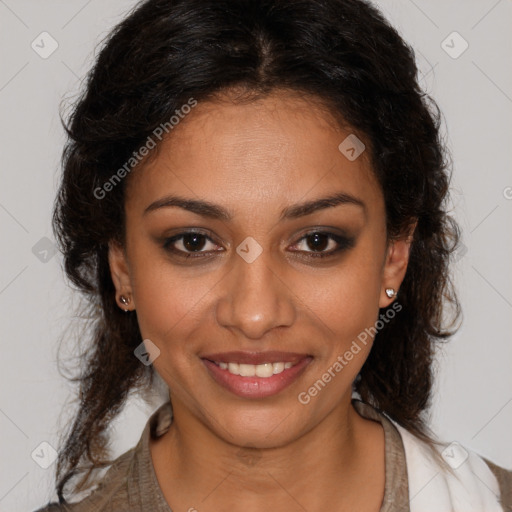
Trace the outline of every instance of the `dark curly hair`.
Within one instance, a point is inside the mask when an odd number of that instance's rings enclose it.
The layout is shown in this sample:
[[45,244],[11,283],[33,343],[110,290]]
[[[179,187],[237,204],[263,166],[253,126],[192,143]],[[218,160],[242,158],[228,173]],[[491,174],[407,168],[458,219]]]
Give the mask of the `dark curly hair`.
[[[449,155],[440,135],[441,115],[435,102],[419,87],[414,52],[367,0],[149,0],[138,3],[129,15],[108,34],[67,121],[62,121],[68,137],[62,156],[63,175],[54,210],[53,227],[64,256],[65,273],[83,294],[88,310],[87,350],[80,354],[80,373],[70,380],[80,382],[78,410],[59,453],[56,474],[59,503],[67,503],[63,490],[72,477],[88,471],[80,483],[73,486],[73,492],[83,489],[92,471],[110,465],[108,426],[125,404],[130,391],[151,387],[155,377],[154,367],[142,365],[133,352],[142,340],[135,312],[125,313],[117,306],[108,261],[108,243],[124,240],[124,191],[128,176],[100,199],[97,192],[146,140],[163,123],[192,98],[201,103],[233,88],[262,97],[274,90],[294,91],[319,101],[368,144],[372,167],[384,193],[389,240],[404,235],[416,221],[408,269],[397,298],[404,309],[377,334],[371,352],[353,386],[363,399],[421,438],[434,443],[425,415],[430,403],[435,347],[454,333],[461,312],[449,273],[449,260],[459,241],[459,228],[446,211],[450,176]],[[453,315],[449,324],[444,313],[447,308]]]

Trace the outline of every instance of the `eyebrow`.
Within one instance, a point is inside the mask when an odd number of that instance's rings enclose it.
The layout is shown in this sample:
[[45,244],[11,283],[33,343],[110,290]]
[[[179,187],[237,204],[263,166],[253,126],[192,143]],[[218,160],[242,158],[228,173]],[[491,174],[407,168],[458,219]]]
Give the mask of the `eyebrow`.
[[[232,220],[233,216],[230,212],[221,206],[207,201],[191,199],[173,195],[162,198],[150,204],[144,211],[143,215],[162,208],[173,207],[178,207],[204,217],[226,221]],[[366,213],[366,205],[362,200],[349,194],[342,192],[338,192],[330,196],[292,205],[283,209],[280,216],[280,221],[294,219],[309,215],[321,210],[334,207],[341,205],[349,205],[361,207]]]

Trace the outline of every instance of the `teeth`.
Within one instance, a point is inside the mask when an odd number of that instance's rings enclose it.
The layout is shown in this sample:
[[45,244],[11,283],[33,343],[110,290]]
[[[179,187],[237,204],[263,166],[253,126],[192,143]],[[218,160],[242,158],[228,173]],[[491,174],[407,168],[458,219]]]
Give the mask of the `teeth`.
[[265,378],[271,377],[273,375],[281,373],[286,369],[290,368],[295,365],[290,362],[263,363],[258,365],[236,363],[214,362],[222,369],[227,370],[232,374],[244,377],[253,377],[255,376]]

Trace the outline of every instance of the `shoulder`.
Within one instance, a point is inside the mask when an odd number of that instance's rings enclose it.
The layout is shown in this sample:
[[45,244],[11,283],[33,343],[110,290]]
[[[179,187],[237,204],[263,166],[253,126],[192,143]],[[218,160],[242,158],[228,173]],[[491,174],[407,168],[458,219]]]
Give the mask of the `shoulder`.
[[494,475],[498,482],[500,490],[501,502],[504,510],[512,510],[512,471],[504,468],[497,465],[485,458],[483,459],[486,463]]
[[[433,502],[438,503],[437,510],[478,510],[495,511],[512,509],[511,491],[512,487],[512,472],[494,464],[471,449],[456,442],[448,443],[436,442],[434,446],[427,445],[403,428],[398,426],[405,447],[410,487],[414,494],[419,510],[430,510]],[[442,457],[433,456],[435,452]]]
[[84,497],[72,503],[65,503],[51,502],[34,512],[88,512],[92,510],[99,512],[112,512],[125,509],[129,501],[129,490],[131,469],[133,465],[135,448],[132,448],[121,455],[113,462],[106,473],[96,486]]
[[34,512],[89,512],[93,510],[97,512],[117,512],[121,510],[140,510],[141,495],[147,487],[157,487],[156,478],[153,474],[151,457],[149,449],[149,437],[158,437],[167,431],[172,421],[172,409],[171,402],[167,401],[154,412],[147,421],[141,436],[137,445],[121,455],[114,461],[96,487],[86,497],[72,503],[60,504],[55,502],[49,503]]

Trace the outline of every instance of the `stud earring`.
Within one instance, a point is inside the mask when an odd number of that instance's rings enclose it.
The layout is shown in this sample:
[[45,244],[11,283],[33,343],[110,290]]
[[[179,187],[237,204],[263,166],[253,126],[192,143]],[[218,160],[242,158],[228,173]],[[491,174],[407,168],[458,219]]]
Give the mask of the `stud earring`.
[[396,296],[397,294],[397,292],[392,288],[386,288],[385,291],[386,295],[390,298],[392,298]]
[[[122,294],[119,298],[119,300],[123,305],[127,306],[130,302],[130,298],[128,298],[123,295]],[[124,311],[127,312],[130,310],[124,307]]]

